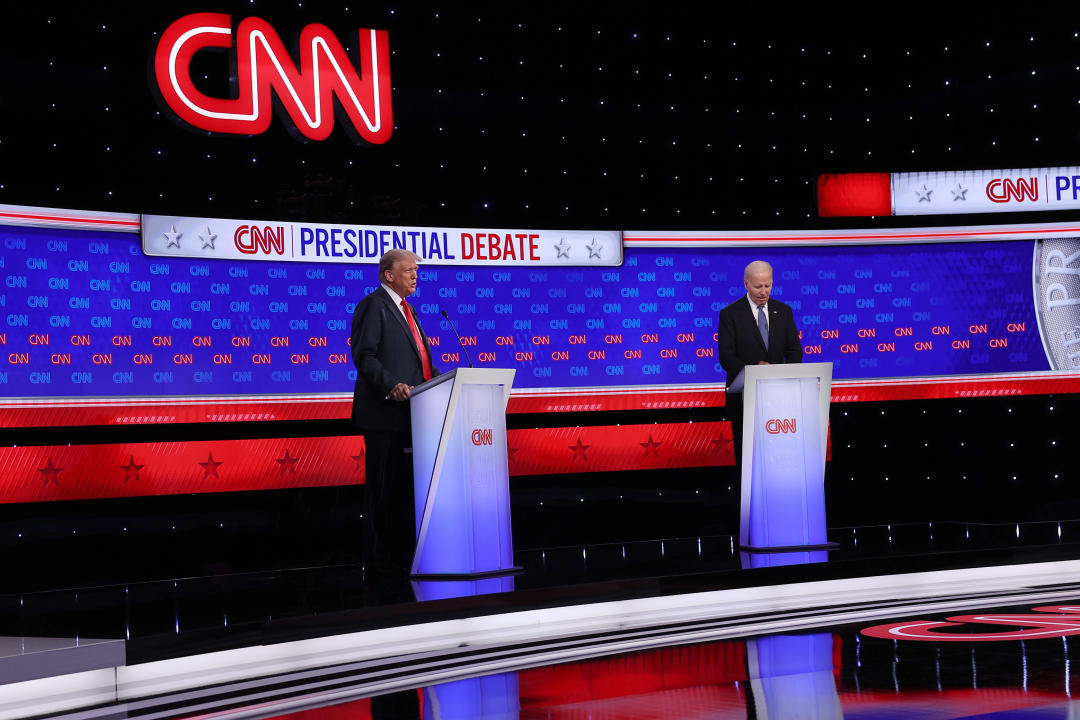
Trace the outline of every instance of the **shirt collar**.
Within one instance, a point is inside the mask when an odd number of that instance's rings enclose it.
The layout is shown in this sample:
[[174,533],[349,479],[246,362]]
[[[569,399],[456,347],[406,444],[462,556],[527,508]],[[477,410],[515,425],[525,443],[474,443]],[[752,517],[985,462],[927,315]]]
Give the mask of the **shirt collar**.
[[[752,310],[756,317],[758,306],[752,299],[747,292],[746,298],[750,305]],[[768,311],[768,300],[763,307],[766,311],[766,314]]]
[[389,294],[395,305],[400,308],[403,298],[399,295],[389,286],[385,283],[381,283],[381,287]]

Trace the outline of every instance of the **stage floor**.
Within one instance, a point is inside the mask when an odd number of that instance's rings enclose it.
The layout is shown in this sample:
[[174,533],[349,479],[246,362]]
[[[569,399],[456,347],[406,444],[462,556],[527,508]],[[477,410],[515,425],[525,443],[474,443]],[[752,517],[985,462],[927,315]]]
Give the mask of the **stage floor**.
[[[185,717],[196,715],[268,717],[304,710],[304,717],[417,717],[422,705],[424,717],[790,717],[791,702],[820,708],[807,717],[961,717],[1003,711],[1030,713],[1018,717],[1068,717],[1071,691],[1069,636],[1080,629],[1080,570],[1080,521],[1019,524],[929,523],[832,529],[833,550],[775,555],[740,553],[730,535],[525,550],[514,555],[522,574],[467,582],[366,578],[362,566],[345,566],[195,578],[0,596],[0,636],[8,639],[0,677],[0,718],[59,713],[76,717]],[[986,637],[954,637],[866,634],[865,629],[904,622],[922,631],[979,633]],[[75,665],[49,664],[25,639],[46,639],[75,657]],[[63,693],[42,689],[76,674],[88,680],[82,691],[68,682]],[[109,642],[123,641],[123,661],[100,650]],[[931,625],[948,617],[972,616],[963,627]],[[78,655],[80,647],[97,649],[99,663]]]

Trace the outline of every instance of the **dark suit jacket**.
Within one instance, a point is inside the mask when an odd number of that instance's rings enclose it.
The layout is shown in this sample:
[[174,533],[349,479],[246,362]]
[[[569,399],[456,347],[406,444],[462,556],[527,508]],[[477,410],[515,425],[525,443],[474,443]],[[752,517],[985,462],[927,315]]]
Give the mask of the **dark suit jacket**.
[[726,383],[728,387],[745,365],[755,365],[762,361],[777,364],[802,362],[802,350],[792,310],[789,306],[773,298],[768,300],[769,322],[769,348],[767,352],[757,325],[755,313],[751,308],[748,299],[744,294],[720,312],[718,331],[718,358],[727,374]]
[[[408,432],[410,428],[409,402],[400,403],[387,398],[392,388],[400,382],[413,386],[425,382],[419,353],[405,318],[388,293],[381,286],[357,304],[352,320],[351,341],[352,358],[357,370],[352,417],[356,429]],[[414,309],[409,305],[432,362],[432,376],[438,375],[425,334]]]

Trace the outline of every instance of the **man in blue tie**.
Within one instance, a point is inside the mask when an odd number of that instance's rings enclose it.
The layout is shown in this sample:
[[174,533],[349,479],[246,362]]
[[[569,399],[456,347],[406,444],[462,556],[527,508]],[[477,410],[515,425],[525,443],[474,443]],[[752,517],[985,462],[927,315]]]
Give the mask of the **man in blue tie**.
[[737,464],[741,447],[742,382],[741,373],[746,365],[801,363],[802,351],[799,335],[790,306],[770,297],[773,284],[773,270],[769,263],[758,260],[747,265],[744,271],[744,285],[747,292],[720,312],[717,337],[719,360],[726,373],[728,415],[732,423]]

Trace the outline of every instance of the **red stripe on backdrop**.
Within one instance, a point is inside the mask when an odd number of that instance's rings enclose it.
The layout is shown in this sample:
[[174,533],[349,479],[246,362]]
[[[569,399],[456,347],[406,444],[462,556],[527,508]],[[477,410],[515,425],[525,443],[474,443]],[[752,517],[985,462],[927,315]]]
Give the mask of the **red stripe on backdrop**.
[[[364,441],[360,436],[83,445],[32,446],[0,448],[0,503],[12,503],[353,485],[364,482]],[[708,422],[514,430],[508,431],[509,469],[510,476],[722,466],[733,464],[730,422]]]
[[363,482],[364,440],[358,436],[86,445],[37,446],[0,448],[0,502],[9,503],[260,490],[357,484]]
[[511,476],[528,475],[581,473],[720,466],[734,464],[730,422],[703,422],[697,423],[622,425],[509,430],[507,440]]

